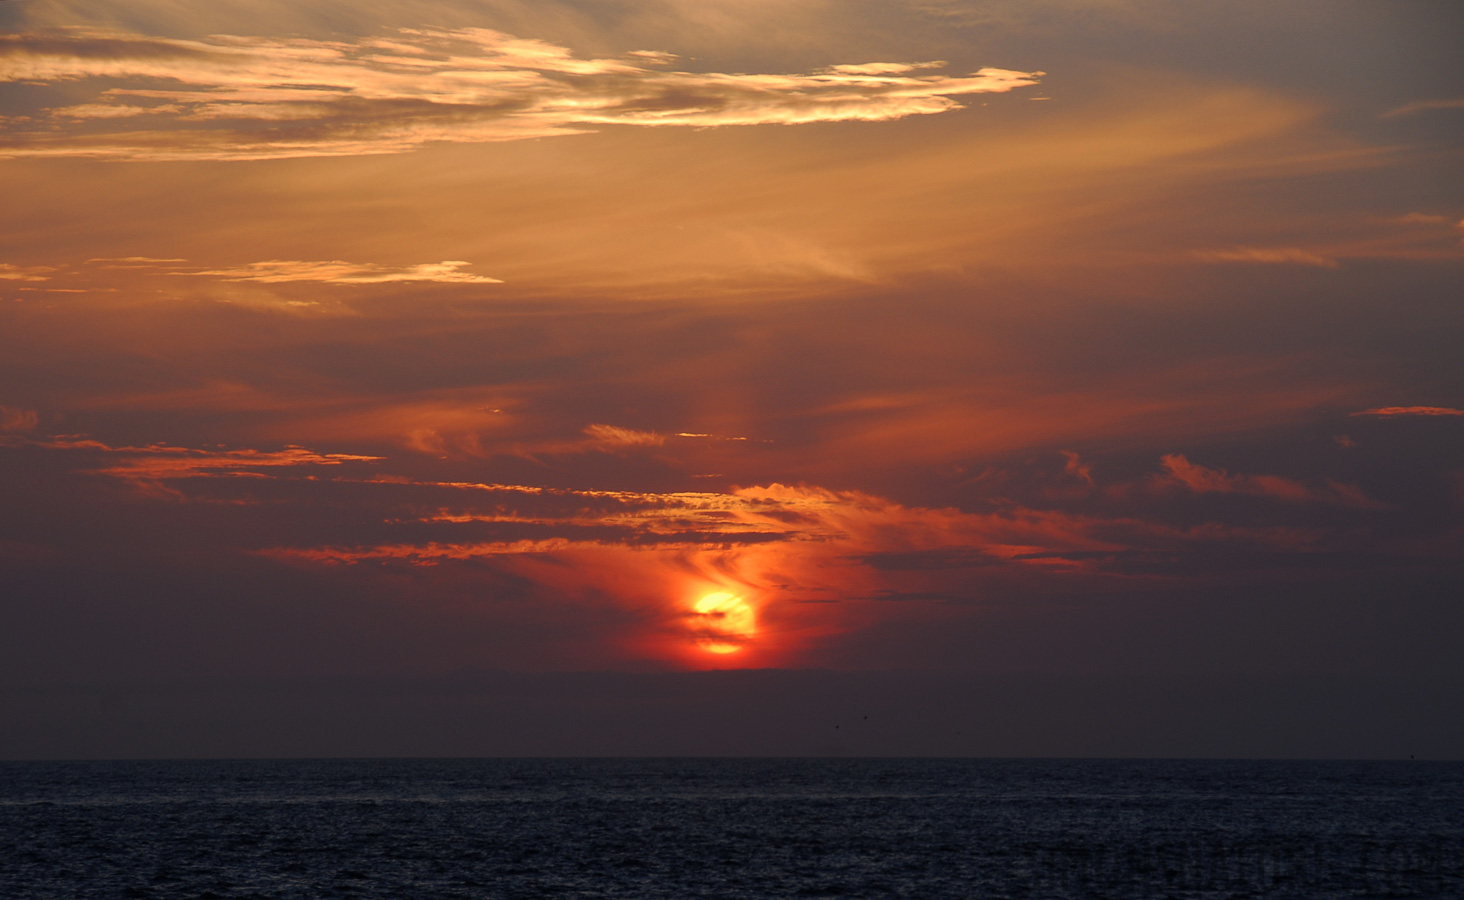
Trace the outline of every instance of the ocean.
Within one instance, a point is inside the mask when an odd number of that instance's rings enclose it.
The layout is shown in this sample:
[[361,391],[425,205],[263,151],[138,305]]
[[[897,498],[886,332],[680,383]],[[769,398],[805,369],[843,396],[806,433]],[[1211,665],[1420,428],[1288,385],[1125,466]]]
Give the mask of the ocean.
[[1464,764],[1436,762],[801,759],[560,759],[28,762],[0,763],[0,898],[921,898],[1464,898]]

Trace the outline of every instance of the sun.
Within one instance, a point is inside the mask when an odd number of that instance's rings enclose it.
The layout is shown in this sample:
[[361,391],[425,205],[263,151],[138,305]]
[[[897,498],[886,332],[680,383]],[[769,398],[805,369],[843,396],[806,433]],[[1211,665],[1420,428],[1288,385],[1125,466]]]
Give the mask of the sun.
[[692,606],[697,620],[696,630],[699,636],[698,644],[708,652],[716,654],[729,654],[741,651],[747,642],[756,632],[756,619],[753,607],[742,598],[732,593],[723,591],[705,594]]

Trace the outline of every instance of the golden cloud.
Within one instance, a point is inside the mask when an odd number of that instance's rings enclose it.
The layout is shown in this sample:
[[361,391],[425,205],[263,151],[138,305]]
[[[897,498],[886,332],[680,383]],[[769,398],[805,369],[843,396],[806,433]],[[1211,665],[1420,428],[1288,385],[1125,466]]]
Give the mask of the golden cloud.
[[0,280],[35,282],[47,281],[56,270],[54,267],[40,266],[22,266],[6,263],[0,263]]
[[352,263],[338,260],[323,261],[270,260],[234,267],[182,271],[175,273],[217,277],[230,281],[246,281],[268,283],[299,282],[315,282],[339,284],[375,284],[423,281],[466,284],[502,284],[500,279],[475,275],[460,270],[471,262],[456,260],[449,260],[433,264],[423,264],[401,268],[394,268],[373,264]]
[[832,66],[810,74],[697,73],[667,69],[672,55],[640,50],[620,59],[580,59],[565,47],[482,28],[401,30],[386,37],[341,41],[230,36],[183,40],[67,27],[56,31],[0,36],[0,81],[42,85],[76,84],[93,90],[83,101],[46,109],[35,116],[6,120],[0,136],[0,156],[71,156],[132,159],[243,159],[396,153],[434,142],[487,142],[576,133],[596,125],[697,126],[886,120],[959,108],[958,95],[1004,92],[1034,83],[1042,73],[983,68],[965,77],[923,73],[942,63],[869,63]]

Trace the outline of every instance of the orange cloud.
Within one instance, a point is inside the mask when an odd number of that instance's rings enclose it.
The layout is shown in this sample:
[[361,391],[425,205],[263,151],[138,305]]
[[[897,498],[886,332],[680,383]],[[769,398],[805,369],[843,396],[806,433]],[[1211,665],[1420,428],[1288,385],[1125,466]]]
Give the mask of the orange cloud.
[[52,273],[57,271],[54,267],[40,266],[19,266],[7,263],[0,263],[0,280],[34,282],[48,281]]
[[175,273],[217,277],[231,281],[249,281],[267,283],[300,282],[317,282],[339,284],[377,284],[422,281],[447,283],[486,284],[503,283],[499,279],[462,272],[461,268],[472,264],[466,261],[450,260],[435,264],[424,264],[396,269],[379,265],[352,263],[337,260],[316,261],[269,260],[238,267],[181,271]]
[[[1234,210],[1235,181],[1376,166],[1379,154],[1318,128],[1317,110],[1288,96],[1150,71],[1108,76],[1092,86],[1100,101],[996,124],[987,115],[1013,116],[1012,102],[968,115],[927,116],[881,132],[879,152],[872,152],[844,126],[769,133],[761,129],[609,128],[591,138],[550,142],[506,141],[489,147],[451,142],[432,146],[430,162],[413,155],[339,159],[324,179],[315,160],[240,169],[231,179],[194,178],[188,191],[168,191],[160,169],[128,173],[152,199],[154,216],[171,231],[153,255],[199,259],[211,270],[236,269],[256,260],[346,260],[363,263],[471,259],[522,296],[674,299],[733,294],[774,300],[898,287],[906,276],[969,281],[1022,269],[1049,273],[1054,266],[1096,265],[1083,275],[1106,286],[1158,295],[1154,264],[1190,260],[1194,248],[1227,248],[1253,234],[1256,215],[1271,223],[1274,242],[1338,259],[1384,253],[1458,256],[1455,235],[1444,249],[1431,228],[1396,229],[1400,247],[1377,248],[1378,214],[1329,216],[1326,234],[1273,204]],[[47,182],[42,189],[14,173],[0,185],[19,222],[50,209],[83,223],[128,214],[129,193]],[[278,307],[278,296],[246,284],[229,302]],[[1212,212],[1169,225],[1176,203]],[[402,229],[400,216],[429,210],[420,227]],[[1354,246],[1336,232],[1363,228],[1368,238]],[[179,133],[157,141],[226,139]],[[177,292],[183,279],[146,289]],[[120,249],[83,251],[96,256],[131,253]],[[75,129],[58,127],[55,140],[69,140]],[[223,221],[209,214],[221,207],[235,212]]]
[[595,443],[608,447],[657,446],[664,444],[665,438],[658,433],[632,430],[604,424],[591,424],[585,428],[585,433],[591,437]]
[[969,76],[912,74],[940,63],[842,65],[803,75],[697,73],[665,69],[672,56],[643,50],[624,59],[580,59],[565,47],[487,29],[403,29],[388,38],[364,38],[353,42],[226,36],[190,41],[72,28],[52,32],[0,36],[0,81],[93,86],[93,97],[22,120],[7,119],[0,156],[72,156],[142,159],[252,159],[403,152],[433,141],[477,143],[577,133],[592,125],[697,126],[886,120],[959,108],[956,96],[1004,92],[1034,83],[1041,74],[984,67]]
[[1291,264],[1330,268],[1335,268],[1338,264],[1335,258],[1295,247],[1236,247],[1238,248],[1197,251],[1192,255],[1199,260],[1209,262],[1229,262],[1271,264]]
[[[648,493],[621,491],[574,491],[521,485],[462,484],[432,486],[486,496],[488,512],[439,512],[419,520],[423,525],[464,529],[463,537],[359,546],[277,547],[262,552],[277,558],[324,564],[399,563],[429,567],[484,559],[569,596],[594,593],[643,610],[651,623],[633,650],[640,655],[705,665],[707,622],[695,604],[714,592],[735,596],[758,623],[758,633],[713,651],[718,665],[765,665],[787,663],[790,654],[825,635],[854,628],[877,614],[861,601],[905,599],[913,590],[928,598],[948,598],[971,593],[965,572],[1001,564],[1036,573],[1087,572],[1089,565],[1069,556],[1121,552],[1123,545],[1095,534],[1109,523],[1057,513],[1021,509],[986,515],[905,506],[868,494],[780,484],[717,492]],[[484,541],[468,535],[484,528],[498,529],[498,537]]]
[[[1206,546],[1258,547],[1292,553],[1313,553],[1323,535],[1313,529],[1209,523],[1183,526],[1008,505],[988,513],[908,506],[869,493],[777,484],[718,492],[652,492],[573,490],[514,484],[422,482],[393,478],[351,483],[413,493],[413,507],[438,507],[390,524],[415,538],[372,543],[260,549],[265,556],[304,564],[409,566],[435,569],[472,563],[512,573],[565,598],[578,597],[636,610],[644,628],[628,638],[627,653],[693,665],[783,665],[825,637],[906,616],[936,615],[951,602],[978,601],[993,583],[1074,582],[1087,586],[1169,577],[1144,571]],[[705,614],[696,605],[711,594],[728,594],[745,604],[757,630],[707,657]],[[1273,491],[1272,483],[1190,471],[1176,464],[1175,469],[1198,480],[1203,489]]]
[[1464,410],[1444,407],[1418,406],[1394,406],[1375,408],[1352,413],[1353,416],[1399,417],[1404,416],[1453,416],[1464,415]]
[[217,450],[176,447],[158,444],[141,447],[114,447],[86,438],[62,436],[43,443],[45,447],[53,449],[98,451],[123,457],[119,463],[94,470],[95,473],[119,478],[151,492],[159,492],[182,496],[166,487],[165,482],[182,479],[206,477],[264,477],[255,470],[307,466],[338,466],[344,463],[378,461],[381,457],[336,453],[321,453],[297,446],[289,446],[277,451],[264,451],[255,449]]

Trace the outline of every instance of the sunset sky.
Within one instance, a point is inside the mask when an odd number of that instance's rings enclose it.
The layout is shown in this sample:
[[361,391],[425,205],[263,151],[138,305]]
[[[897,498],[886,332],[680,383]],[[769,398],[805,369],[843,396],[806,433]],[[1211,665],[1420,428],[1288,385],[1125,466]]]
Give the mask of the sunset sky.
[[[959,744],[903,730],[846,747],[797,736],[801,705],[760,720],[768,692],[829,700],[849,691],[921,692],[924,715],[982,717],[965,685],[1022,707],[1011,728],[1078,702],[1032,684],[1207,684],[1253,754],[1292,752],[1240,711],[1252,694],[1336,712],[1316,734],[1368,735],[1336,753],[1409,754],[1377,735],[1407,733],[1422,753],[1464,755],[1464,689],[1464,6],[1448,0],[1188,3],[1135,0],[15,0],[0,3],[0,714],[4,756],[226,753],[517,752],[1231,752],[1232,744],[1170,743],[1126,687],[1093,703],[1133,704],[1109,745],[1059,737]],[[489,679],[500,705],[537,691],[546,717],[639,708],[658,735],[702,727],[695,741],[597,742],[539,722],[456,743],[311,742],[259,705],[258,691],[367,690],[359,719],[405,730],[402,695]],[[704,719],[697,678],[713,678],[753,742],[725,740]],[[238,701],[275,743],[188,729]],[[1390,719],[1389,691],[1425,699]]]

